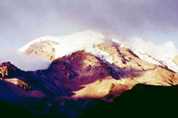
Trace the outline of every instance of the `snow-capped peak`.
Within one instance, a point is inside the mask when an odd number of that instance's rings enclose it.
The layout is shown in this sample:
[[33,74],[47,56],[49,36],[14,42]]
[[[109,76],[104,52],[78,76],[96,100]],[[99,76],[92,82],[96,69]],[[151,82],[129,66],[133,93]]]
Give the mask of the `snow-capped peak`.
[[175,52],[177,55],[177,50],[172,42],[165,43],[164,45],[156,45],[152,42],[150,41],[146,41],[142,39],[136,38],[138,39],[133,39],[129,41],[123,41],[119,39],[114,38],[110,37],[109,40],[107,35],[101,33],[89,30],[87,31],[79,32],[71,34],[72,35],[62,36],[55,36],[57,37],[51,36],[46,36],[38,38],[30,42],[26,45],[19,49],[19,51],[25,53],[29,55],[36,55],[42,57],[44,57],[51,61],[59,57],[63,57],[64,56],[80,50],[84,50],[97,56],[103,57],[106,60],[111,63],[113,62],[112,55],[97,48],[97,45],[105,42],[106,43],[113,42],[118,43],[120,47],[128,47],[138,55],[141,59],[153,64],[162,65],[166,66],[173,70],[178,72],[178,67],[172,60],[175,56]]

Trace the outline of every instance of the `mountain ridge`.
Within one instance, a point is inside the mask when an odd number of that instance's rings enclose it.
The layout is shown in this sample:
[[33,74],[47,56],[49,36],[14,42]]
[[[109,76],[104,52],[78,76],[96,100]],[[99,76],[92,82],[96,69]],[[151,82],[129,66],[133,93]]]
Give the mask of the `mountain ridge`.
[[[177,73],[167,68],[167,67],[151,64],[142,60],[135,54],[127,48],[121,47],[115,43],[102,43],[97,45],[100,50],[107,52],[111,57],[112,64],[104,58],[98,57],[90,53],[83,51],[79,51],[75,52],[70,55],[58,58],[52,62],[48,69],[44,70],[40,70],[34,71],[29,72],[27,77],[23,77],[24,75],[26,76],[25,71],[20,71],[21,75],[20,79],[27,81],[27,83],[32,80],[27,80],[28,77],[34,81],[36,80],[33,78],[38,78],[37,80],[41,81],[41,84],[47,84],[46,88],[53,93],[57,92],[62,85],[64,89],[68,90],[69,94],[74,94],[75,92],[74,98],[86,97],[87,96],[93,98],[101,98],[109,94],[111,88],[115,85],[115,91],[121,92],[116,88],[121,88],[116,86],[123,86],[128,88],[126,89],[131,89],[135,85],[141,83],[152,85],[157,85],[166,86],[177,85],[178,82]],[[14,69],[16,67],[9,63],[4,65],[7,66],[9,75],[13,73],[17,74],[19,69]],[[80,89],[80,85],[81,87],[84,81],[84,89]],[[96,95],[92,95],[91,90],[95,91]],[[108,89],[99,89],[103,86]],[[12,75],[12,77],[19,77],[16,75]],[[50,85],[53,89],[48,88]],[[1,67],[4,67],[3,63]],[[62,77],[58,77],[59,74]],[[59,86],[56,89],[55,86]],[[34,85],[32,82],[30,84]],[[67,85],[63,86],[62,84]],[[77,78],[75,82],[75,78]],[[81,78],[85,78],[84,80]]]

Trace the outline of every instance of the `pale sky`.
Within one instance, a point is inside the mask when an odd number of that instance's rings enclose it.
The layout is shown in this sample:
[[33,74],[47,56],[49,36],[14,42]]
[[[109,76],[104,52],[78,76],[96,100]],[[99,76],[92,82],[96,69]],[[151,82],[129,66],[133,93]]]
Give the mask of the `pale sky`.
[[178,48],[178,13],[177,15],[178,7],[178,0],[0,0],[0,35],[1,49],[11,48],[15,48],[19,47],[23,45],[27,42],[35,38],[45,35],[61,35],[84,30],[93,29],[101,31],[111,32],[117,34],[124,36],[129,37],[135,36],[144,38],[158,43],[172,40]]

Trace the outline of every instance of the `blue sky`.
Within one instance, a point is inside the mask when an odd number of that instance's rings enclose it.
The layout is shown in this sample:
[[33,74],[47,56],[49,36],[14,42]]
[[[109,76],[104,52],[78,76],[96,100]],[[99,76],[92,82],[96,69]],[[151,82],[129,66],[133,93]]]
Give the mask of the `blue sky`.
[[27,42],[35,38],[45,35],[61,35],[84,30],[91,29],[119,34],[126,37],[133,37],[131,36],[143,37],[144,39],[151,40],[157,43],[159,43],[172,40],[178,48],[178,39],[177,41],[178,33],[178,16],[176,12],[178,11],[178,0],[0,0],[0,39],[2,48],[16,48],[21,46]]

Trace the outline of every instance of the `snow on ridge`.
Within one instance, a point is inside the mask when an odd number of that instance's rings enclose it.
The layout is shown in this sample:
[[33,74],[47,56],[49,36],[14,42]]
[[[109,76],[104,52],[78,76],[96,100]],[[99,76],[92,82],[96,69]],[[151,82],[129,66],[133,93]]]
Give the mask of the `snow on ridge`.
[[164,42],[166,43],[155,44],[155,43],[151,41],[145,40],[141,38],[133,37],[135,38],[131,38],[130,41],[127,42],[127,46],[132,50],[142,59],[150,63],[156,64],[159,65],[165,65],[171,69],[177,72],[178,72],[178,67],[173,61],[178,52],[178,50],[175,45],[172,41]]

